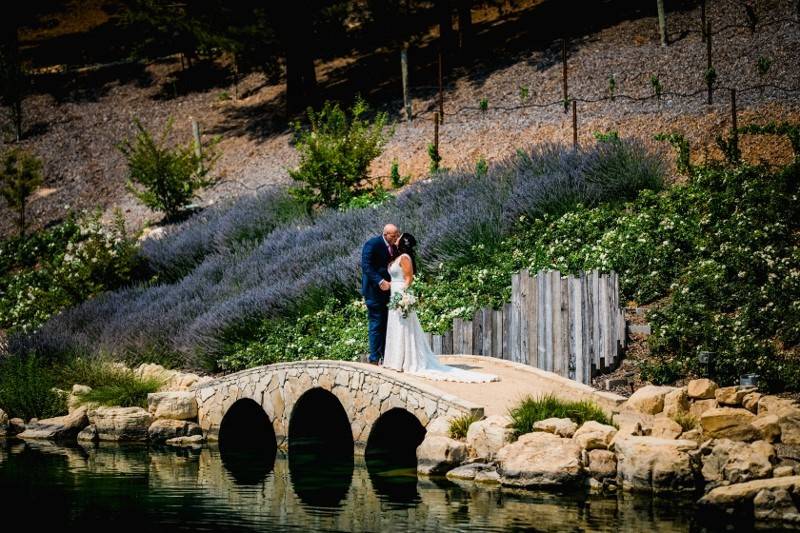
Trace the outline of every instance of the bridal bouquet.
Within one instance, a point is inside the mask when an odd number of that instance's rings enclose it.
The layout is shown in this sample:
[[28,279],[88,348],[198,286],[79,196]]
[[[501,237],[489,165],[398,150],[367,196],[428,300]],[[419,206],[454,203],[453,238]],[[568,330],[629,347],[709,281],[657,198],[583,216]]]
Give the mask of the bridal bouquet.
[[390,309],[399,311],[404,319],[408,317],[409,313],[416,308],[417,299],[413,292],[409,289],[402,292],[395,293],[392,297],[389,303],[389,307]]

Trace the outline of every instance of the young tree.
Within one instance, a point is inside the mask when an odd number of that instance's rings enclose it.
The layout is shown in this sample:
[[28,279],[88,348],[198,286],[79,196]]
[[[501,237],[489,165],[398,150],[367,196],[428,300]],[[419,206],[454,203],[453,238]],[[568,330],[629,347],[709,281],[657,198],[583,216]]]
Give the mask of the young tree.
[[0,168],[0,193],[10,207],[19,213],[18,224],[20,237],[24,237],[26,225],[26,210],[28,198],[41,184],[43,180],[41,171],[42,167],[41,161],[33,155],[19,149],[11,149],[2,157],[2,168]]

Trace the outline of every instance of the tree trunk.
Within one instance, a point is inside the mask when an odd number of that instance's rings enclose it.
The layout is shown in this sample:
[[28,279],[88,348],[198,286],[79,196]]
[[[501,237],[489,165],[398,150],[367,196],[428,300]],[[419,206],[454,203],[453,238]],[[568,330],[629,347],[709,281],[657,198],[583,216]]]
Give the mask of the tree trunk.
[[312,52],[313,42],[313,37],[311,29],[312,12],[300,2],[278,2],[279,6],[276,10],[280,13],[282,22],[278,27],[283,30],[279,36],[285,48],[286,66],[286,87],[287,111],[289,115],[301,110],[306,106],[315,104],[317,89],[317,83]]
[[458,18],[459,40],[459,46],[462,50],[466,50],[470,45],[472,41],[473,31],[471,15],[472,0],[460,0],[458,6]]
[[667,46],[666,27],[666,17],[664,7],[664,0],[657,0],[657,9],[658,13],[659,31],[661,44],[662,48]]

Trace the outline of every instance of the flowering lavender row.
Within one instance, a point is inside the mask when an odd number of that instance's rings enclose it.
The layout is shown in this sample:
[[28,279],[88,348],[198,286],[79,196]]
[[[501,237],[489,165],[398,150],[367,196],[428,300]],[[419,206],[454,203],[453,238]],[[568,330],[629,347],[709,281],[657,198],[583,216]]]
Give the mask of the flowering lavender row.
[[[390,221],[418,237],[421,266],[465,259],[473,244],[494,242],[512,229],[520,215],[562,211],[579,202],[589,205],[602,200],[633,197],[642,186],[659,187],[663,176],[661,159],[636,142],[605,143],[577,152],[558,146],[544,146],[495,164],[485,176],[463,171],[440,174],[406,187],[397,197],[380,206],[340,212],[331,210],[321,213],[312,224],[305,221],[272,226],[268,205],[255,198],[210,217],[207,225],[195,220],[157,244],[148,246],[144,253],[159,269],[172,272],[170,258],[185,265],[199,263],[180,279],[148,287],[137,286],[102,295],[55,316],[32,335],[14,337],[10,343],[12,352],[34,349],[51,356],[62,353],[105,354],[128,360],[168,356],[183,367],[207,367],[225,339],[255,320],[292,315],[319,304],[318,295],[355,296],[360,280],[359,261],[361,244]],[[263,231],[264,237],[254,246],[230,246],[243,231]],[[201,248],[201,254],[191,255],[194,246]]]

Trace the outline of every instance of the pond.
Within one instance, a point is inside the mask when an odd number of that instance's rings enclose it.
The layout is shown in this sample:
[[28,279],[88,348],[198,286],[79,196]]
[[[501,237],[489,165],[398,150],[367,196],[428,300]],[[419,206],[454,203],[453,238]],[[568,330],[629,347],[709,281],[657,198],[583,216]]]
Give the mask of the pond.
[[3,512],[2,530],[10,531],[14,525],[58,528],[66,531],[120,527],[146,532],[166,530],[297,531],[498,531],[521,530],[552,531],[702,531],[692,500],[630,496],[598,496],[522,491],[469,483],[460,484],[417,477],[414,468],[376,456],[367,460],[349,455],[327,455],[308,447],[275,454],[240,451],[222,453],[214,443],[195,449],[113,444],[60,446],[50,443],[0,439],[0,493]]

